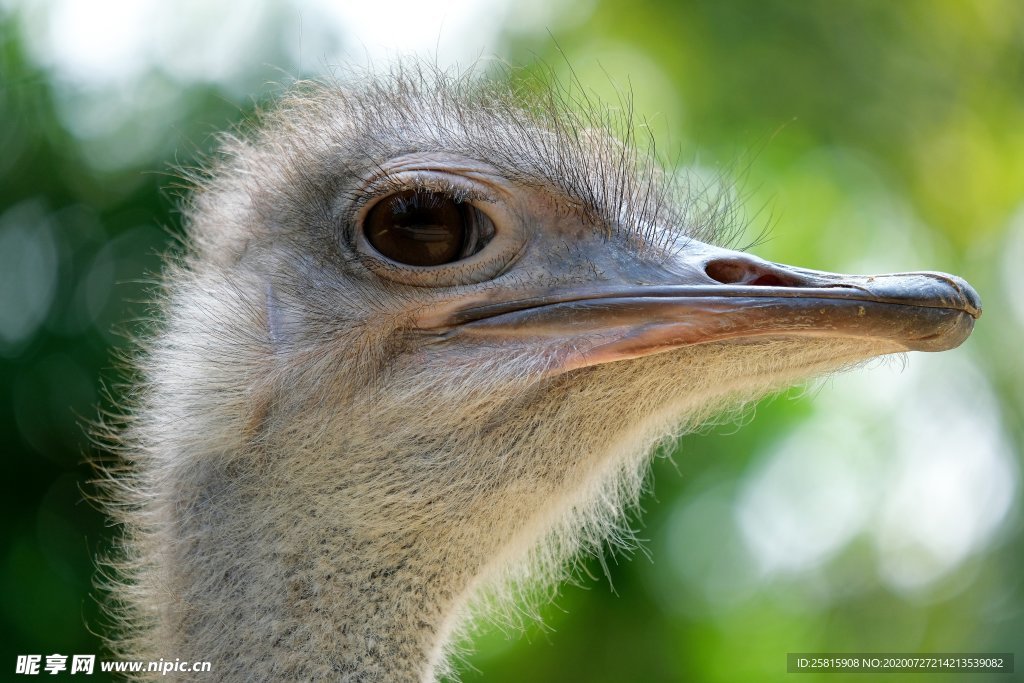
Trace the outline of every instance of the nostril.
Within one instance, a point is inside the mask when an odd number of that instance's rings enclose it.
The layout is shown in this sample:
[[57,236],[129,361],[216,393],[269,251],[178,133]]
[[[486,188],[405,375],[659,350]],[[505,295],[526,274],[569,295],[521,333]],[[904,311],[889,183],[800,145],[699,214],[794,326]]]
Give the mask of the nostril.
[[713,279],[723,284],[733,284],[745,282],[747,271],[741,264],[735,262],[722,260],[717,260],[708,262],[705,267],[706,274]]
[[705,266],[705,273],[714,280],[720,283],[730,285],[741,285],[775,287],[788,287],[801,286],[802,282],[799,278],[786,272],[774,269],[768,264],[762,264],[752,261],[733,259],[720,259],[709,261]]
[[774,274],[766,273],[747,283],[748,284],[756,286],[762,286],[781,287],[794,286],[793,282],[785,279]]

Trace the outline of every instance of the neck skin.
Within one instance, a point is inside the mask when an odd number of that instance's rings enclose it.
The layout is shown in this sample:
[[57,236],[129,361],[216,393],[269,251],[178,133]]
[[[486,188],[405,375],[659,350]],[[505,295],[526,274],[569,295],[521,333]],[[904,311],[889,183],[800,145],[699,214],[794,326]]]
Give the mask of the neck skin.
[[224,681],[279,680],[339,680],[432,681],[443,660],[443,649],[475,575],[476,559],[456,551],[461,539],[436,539],[424,533],[372,531],[353,518],[339,520],[337,500],[345,491],[328,486],[302,490],[270,469],[265,478],[249,476],[225,486],[211,483],[226,479],[212,471],[203,496],[191,497],[176,518],[177,538],[170,538],[162,562],[172,597],[163,611],[159,633],[163,658],[211,661],[217,678]]

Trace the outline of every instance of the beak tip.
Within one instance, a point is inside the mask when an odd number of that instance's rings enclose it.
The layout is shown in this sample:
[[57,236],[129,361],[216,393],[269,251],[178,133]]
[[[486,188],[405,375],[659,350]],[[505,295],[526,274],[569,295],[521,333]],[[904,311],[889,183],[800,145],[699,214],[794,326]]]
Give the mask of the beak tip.
[[933,272],[928,274],[946,284],[956,293],[957,303],[962,310],[976,320],[982,315],[982,304],[980,296],[976,290],[963,278],[945,273]]
[[960,311],[950,318],[949,322],[932,334],[914,339],[905,344],[909,351],[938,352],[951,350],[960,346],[969,338],[973,331],[977,317],[980,313],[980,309],[976,314],[970,311]]

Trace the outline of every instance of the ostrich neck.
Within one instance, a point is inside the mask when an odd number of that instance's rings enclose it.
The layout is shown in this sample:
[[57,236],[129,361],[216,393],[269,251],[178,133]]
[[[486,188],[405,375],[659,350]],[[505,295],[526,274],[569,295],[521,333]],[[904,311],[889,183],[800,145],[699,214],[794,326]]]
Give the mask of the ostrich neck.
[[377,529],[338,502],[349,498],[344,486],[329,482],[313,491],[270,466],[263,475],[209,470],[202,485],[191,484],[172,508],[178,511],[162,545],[160,562],[173,597],[162,614],[158,636],[164,658],[209,660],[220,680],[332,680],[431,681],[443,659],[442,649],[452,630],[456,613],[473,580],[473,559],[453,556],[451,539],[428,538],[421,525],[415,532]]
[[[218,680],[431,681],[445,672],[445,650],[475,588],[528,574],[535,558],[552,565],[611,529],[618,518],[608,512],[625,508],[641,488],[643,457],[651,440],[637,427],[612,440],[589,424],[567,433],[556,421],[496,421],[484,440],[478,423],[466,427],[461,441],[450,439],[456,428],[423,433],[399,420],[414,412],[405,404],[379,411],[348,406],[334,408],[346,418],[336,426],[301,400],[267,411],[233,412],[233,406],[201,412],[199,402],[190,417],[206,429],[181,430],[179,419],[160,433],[167,455],[154,462],[145,483],[154,494],[146,509],[154,523],[139,540],[141,597],[129,598],[156,618],[146,646],[151,659],[210,660]],[[566,531],[539,559],[529,555],[556,525],[578,524],[577,518],[590,520],[587,535]],[[547,387],[551,411],[556,411],[570,385]]]

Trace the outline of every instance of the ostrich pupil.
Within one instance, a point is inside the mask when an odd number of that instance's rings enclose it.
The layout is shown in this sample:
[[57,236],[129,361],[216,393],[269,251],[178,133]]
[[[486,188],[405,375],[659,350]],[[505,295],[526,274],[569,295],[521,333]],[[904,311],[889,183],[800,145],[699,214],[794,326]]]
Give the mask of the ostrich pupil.
[[365,222],[365,234],[371,245],[380,253],[393,261],[414,266],[436,266],[453,262],[464,256],[470,230],[467,207],[444,193],[409,190],[395,194],[380,202],[368,212]]

